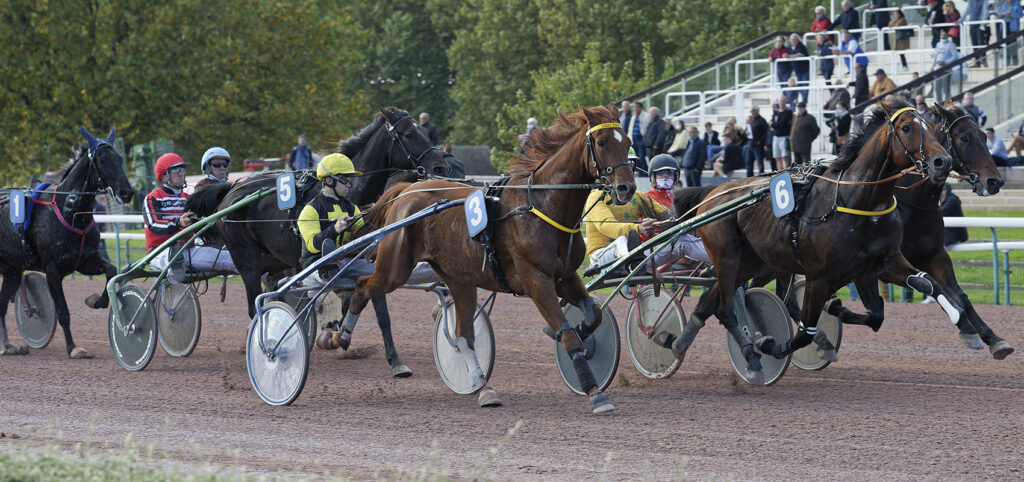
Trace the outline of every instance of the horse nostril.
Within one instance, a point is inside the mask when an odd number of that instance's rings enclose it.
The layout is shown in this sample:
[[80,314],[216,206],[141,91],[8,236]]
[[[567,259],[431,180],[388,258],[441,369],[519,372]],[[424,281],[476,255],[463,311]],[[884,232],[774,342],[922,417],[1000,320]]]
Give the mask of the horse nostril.
[[988,191],[992,194],[996,194],[1003,185],[1005,181],[1001,179],[989,178],[986,183]]
[[933,165],[937,168],[942,168],[944,165],[944,160],[941,158],[937,158],[933,161]]

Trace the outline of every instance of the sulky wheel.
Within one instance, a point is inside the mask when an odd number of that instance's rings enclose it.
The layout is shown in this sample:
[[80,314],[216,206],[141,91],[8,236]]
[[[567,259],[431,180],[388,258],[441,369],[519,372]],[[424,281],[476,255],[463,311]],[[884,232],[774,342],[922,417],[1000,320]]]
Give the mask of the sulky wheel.
[[634,366],[645,377],[654,379],[670,377],[682,363],[670,349],[666,348],[651,339],[656,333],[667,332],[679,336],[685,324],[684,312],[680,304],[674,297],[672,292],[662,289],[659,296],[655,296],[655,291],[651,286],[639,290],[630,306],[625,328],[626,346]]
[[[799,368],[806,370],[821,370],[828,366],[831,362],[818,356],[816,343],[812,343],[794,352],[792,356],[792,363]],[[831,342],[838,352],[842,336],[842,325],[838,318],[827,313],[823,308],[817,324],[819,331],[825,334],[827,339]],[[802,309],[806,280],[799,280],[793,286],[793,293],[798,304]]]
[[[471,394],[482,388],[491,375],[494,363],[495,351],[493,329],[487,313],[477,307],[477,314],[474,320],[474,333],[475,337],[474,348],[479,365],[484,377],[483,380],[473,375],[473,370],[455,343],[456,338],[456,312],[453,299],[448,298],[445,303],[445,310],[437,312],[433,334],[434,358],[441,379],[454,392],[460,394]],[[444,327],[447,318],[447,331]]]
[[38,349],[46,347],[49,343],[55,331],[57,321],[54,301],[52,297],[44,274],[30,271],[24,274],[21,287],[15,294],[15,312],[18,331],[28,346]]
[[[617,370],[620,354],[620,345],[619,332],[615,317],[610,308],[606,307],[602,312],[602,321],[589,338],[583,340],[583,347],[592,372],[600,390],[604,390],[611,384]],[[585,387],[581,387],[571,359],[560,342],[555,341],[556,362],[562,379],[573,392],[580,395],[586,395]],[[579,326],[583,320],[583,313],[579,308],[573,305],[567,305],[563,311],[566,319],[574,328]]]
[[309,365],[309,352],[305,332],[296,321],[296,313],[288,304],[281,302],[270,302],[263,309],[262,316],[255,319],[250,326],[246,344],[246,362],[250,380],[256,392],[266,403],[276,406],[291,404],[300,394],[307,378]]
[[[302,321],[304,330],[306,334],[310,350],[312,350],[316,337],[319,332],[319,312],[318,308],[315,304],[307,312],[306,318]],[[293,308],[296,313],[301,312],[311,301],[310,296],[313,292],[305,291],[288,291],[281,298],[284,302]],[[337,297],[324,295],[322,301]]]
[[117,297],[120,309],[120,324],[116,323],[112,309],[108,317],[108,336],[113,353],[120,366],[129,371],[136,371],[144,369],[150,362],[154,354],[157,341],[157,333],[156,316],[152,305],[147,298],[145,291],[134,285],[129,284],[121,288],[117,293]]
[[[742,297],[738,294],[734,297],[735,311],[740,328],[746,332],[747,336],[753,341],[763,334],[771,336],[780,342],[791,340],[793,333],[788,313],[783,303],[775,294],[762,288],[752,288],[745,291]],[[791,355],[780,359],[770,355],[761,355],[765,385],[772,385],[783,376],[789,364]],[[740,346],[731,334],[727,334],[727,348],[730,359],[737,373],[747,382],[746,374],[747,363]],[[745,303],[745,307],[739,304],[742,299]]]
[[200,336],[202,318],[198,296],[190,285],[163,283],[156,292],[156,299],[155,306],[159,341],[165,352],[172,356],[179,357],[189,356],[195,348]]

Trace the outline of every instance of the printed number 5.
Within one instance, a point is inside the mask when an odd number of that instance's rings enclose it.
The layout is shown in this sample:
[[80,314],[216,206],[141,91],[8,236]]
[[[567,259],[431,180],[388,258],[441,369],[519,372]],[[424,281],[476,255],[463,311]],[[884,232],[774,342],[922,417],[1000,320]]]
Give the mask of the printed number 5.
[[469,201],[469,208],[473,216],[470,220],[470,224],[475,227],[481,223],[483,216],[483,212],[480,205],[480,199],[477,197],[472,197]]
[[787,184],[786,181],[781,181],[775,184],[775,198],[776,204],[778,208],[783,209],[787,208],[790,201],[789,191],[785,188]]
[[287,182],[283,179],[279,179],[280,199],[285,202],[289,201],[292,196],[291,184]]

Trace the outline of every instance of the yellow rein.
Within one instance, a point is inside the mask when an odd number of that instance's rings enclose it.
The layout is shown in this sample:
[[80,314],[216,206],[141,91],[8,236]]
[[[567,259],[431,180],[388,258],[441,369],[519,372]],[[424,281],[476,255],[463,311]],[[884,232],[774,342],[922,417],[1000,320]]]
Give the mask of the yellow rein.
[[872,211],[860,210],[839,206],[835,207],[837,212],[842,212],[856,215],[872,217],[873,216],[882,216],[890,213],[897,208],[897,200],[894,195],[893,200],[893,204],[889,207],[880,211]]

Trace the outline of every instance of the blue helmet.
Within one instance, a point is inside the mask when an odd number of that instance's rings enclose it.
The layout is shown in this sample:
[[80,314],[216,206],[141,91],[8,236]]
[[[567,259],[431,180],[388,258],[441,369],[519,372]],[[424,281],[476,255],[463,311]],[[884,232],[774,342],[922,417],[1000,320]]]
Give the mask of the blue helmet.
[[208,172],[209,165],[209,161],[216,158],[222,158],[227,160],[230,166],[231,157],[226,149],[219,147],[212,147],[205,152],[202,158],[201,166],[202,172]]

